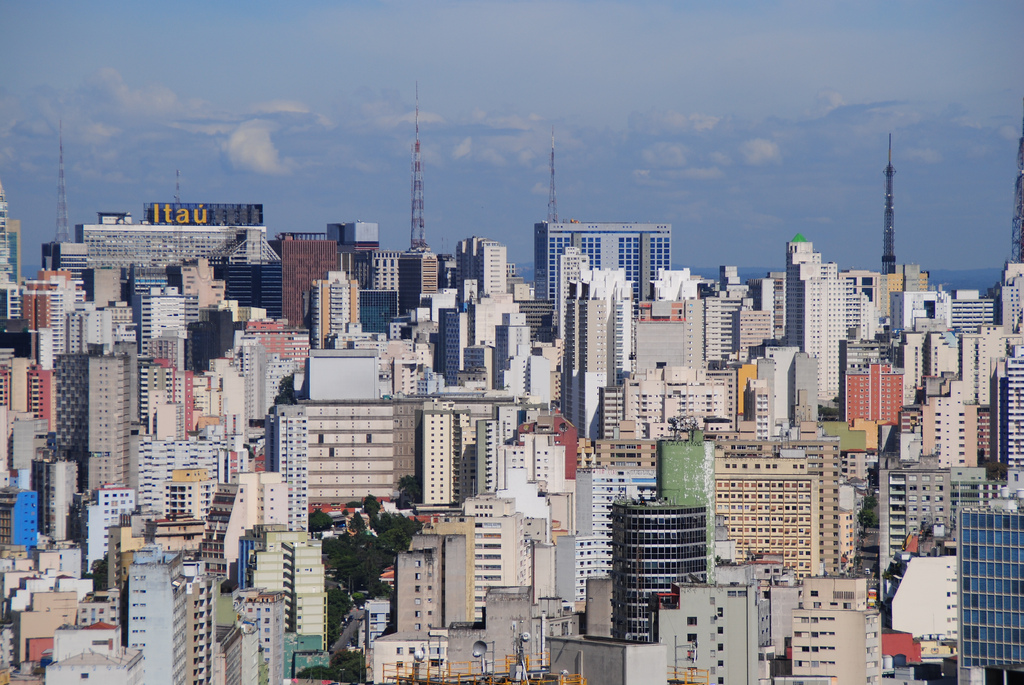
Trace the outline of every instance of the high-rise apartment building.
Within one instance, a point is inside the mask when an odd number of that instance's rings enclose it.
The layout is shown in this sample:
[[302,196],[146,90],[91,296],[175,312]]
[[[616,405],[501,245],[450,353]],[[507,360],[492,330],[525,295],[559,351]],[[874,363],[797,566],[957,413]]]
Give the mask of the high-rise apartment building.
[[903,374],[901,370],[895,370],[888,364],[871,364],[864,370],[843,373],[845,405],[845,417],[848,422],[860,419],[894,425],[898,423],[900,411],[903,405]]
[[866,578],[815,577],[805,579],[800,594],[798,608],[793,610],[792,673],[805,679],[812,677],[831,677],[836,685],[880,685],[882,672],[881,618],[877,610],[868,607]]
[[590,269],[622,269],[632,286],[634,299],[638,301],[651,297],[651,282],[657,278],[660,270],[671,270],[671,224],[622,223],[550,223],[544,222],[534,226],[534,255],[536,296],[540,299],[555,300],[559,279],[560,257],[568,246],[575,247],[588,257]]
[[[716,439],[716,468],[718,514],[728,516],[729,536],[745,554],[772,553],[793,560],[793,568],[800,575],[837,573],[843,568],[839,501],[840,447],[838,439],[825,437],[796,440],[754,440],[729,436]],[[759,504],[742,503],[748,496]],[[772,497],[782,497],[782,504],[777,503]]]
[[360,298],[359,283],[349,280],[344,272],[332,271],[327,273],[326,277],[313,282],[310,292],[310,337],[312,347],[319,349],[330,347],[329,342],[336,336],[344,332],[347,324],[359,323],[361,321],[359,308]]
[[584,272],[581,282],[570,284],[565,320],[562,393],[562,411],[571,423],[585,436],[595,438],[599,436],[599,388],[616,385],[632,370],[632,290],[622,270],[610,271],[596,269]]
[[127,576],[127,617],[125,629],[128,647],[142,649],[144,657],[145,682],[160,685],[183,685],[191,681],[191,672],[187,667],[191,662],[187,637],[189,618],[188,589],[183,572],[182,557],[178,554],[163,551],[159,545],[151,545],[135,551]]
[[0,182],[0,281],[4,280],[16,284],[20,283],[21,277],[21,244],[20,221],[10,219],[8,204],[2,184]]
[[262,588],[269,592],[284,591],[286,596],[286,630],[297,634],[318,637],[320,642],[316,649],[326,649],[326,605],[325,572],[321,554],[321,541],[310,539],[306,531],[286,531],[283,526],[268,525],[250,532],[240,540],[239,576],[241,588]]
[[133,356],[118,353],[113,355],[79,354],[59,355],[55,369],[57,406],[56,445],[59,457],[78,461],[79,488],[93,490],[109,483],[129,483],[129,433],[137,403],[137,392],[133,382],[135,373]]
[[[266,470],[280,473],[288,488],[288,529],[292,531],[305,531],[308,525],[309,499],[309,442],[310,434],[306,408],[302,406],[276,405],[265,418],[266,450]],[[323,434],[314,434],[318,440],[322,440]]]
[[269,242],[270,246],[281,257],[282,277],[282,314],[291,326],[305,326],[305,309],[303,305],[304,294],[311,289],[314,281],[324,279],[328,272],[338,270],[338,245],[336,241],[328,240],[326,234],[285,233],[278,236],[276,240]]
[[813,244],[798,233],[787,245],[786,298],[786,344],[809,354],[818,360],[818,394],[820,398],[833,398],[839,394],[839,341],[846,336],[846,321],[843,296],[844,292],[835,263],[822,263],[820,253],[813,251]]
[[507,292],[507,249],[505,245],[494,240],[474,236],[459,242],[456,247],[457,273],[458,288],[460,296],[466,299],[465,285],[466,281],[476,281],[475,292],[481,296]]
[[424,408],[422,415],[422,460],[423,488],[422,495],[424,504],[460,504],[471,492],[464,487],[470,471],[476,471],[476,430],[470,414],[467,410],[457,410],[451,405],[436,403]]

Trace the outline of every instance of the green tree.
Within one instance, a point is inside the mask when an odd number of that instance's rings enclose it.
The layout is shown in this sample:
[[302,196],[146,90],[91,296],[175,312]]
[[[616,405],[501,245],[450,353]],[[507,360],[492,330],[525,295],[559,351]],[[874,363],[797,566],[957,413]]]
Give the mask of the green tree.
[[986,471],[986,479],[994,481],[1005,481],[1007,478],[1007,465],[997,461],[986,461],[984,464]]
[[331,666],[322,666],[318,665],[303,669],[297,674],[297,678],[301,680],[318,680],[341,681],[342,679],[337,669]]
[[308,523],[310,532],[316,533],[331,529],[335,526],[331,516],[320,509],[317,509],[309,515],[309,521]]
[[343,682],[364,682],[366,675],[366,668],[364,656],[361,651],[345,649],[338,652],[333,655],[331,659],[331,663],[338,675],[337,679]]
[[357,535],[366,532],[366,524],[362,517],[361,513],[357,511],[350,517],[348,525],[349,530],[350,530]]
[[863,500],[861,509],[858,513],[858,522],[864,528],[874,528],[878,526],[878,515],[876,510],[878,505],[877,499],[871,495],[867,495]]
[[327,642],[329,646],[334,644],[341,632],[341,623],[348,612],[352,607],[352,601],[348,593],[339,588],[332,588],[327,590]]
[[406,475],[401,477],[398,488],[400,493],[404,494],[407,498],[413,502],[418,502],[421,495],[421,490],[418,482],[415,476],[411,475]]
[[876,528],[878,525],[878,514],[872,509],[868,509],[864,508],[858,514],[858,521],[863,528]]
[[293,405],[297,403],[294,386],[294,374],[287,375],[280,381],[278,393],[275,399],[275,404]]
[[104,555],[104,557],[93,562],[90,573],[83,576],[86,578],[92,578],[94,590],[106,590],[108,586],[108,555]]
[[362,510],[368,515],[370,522],[370,526],[372,529],[376,529],[376,520],[381,507],[379,501],[372,495],[367,495],[362,502]]

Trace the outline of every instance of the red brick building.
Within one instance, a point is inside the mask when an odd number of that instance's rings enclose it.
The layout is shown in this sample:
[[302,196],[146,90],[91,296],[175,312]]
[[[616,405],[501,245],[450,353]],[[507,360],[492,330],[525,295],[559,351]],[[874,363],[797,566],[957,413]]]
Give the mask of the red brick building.
[[325,279],[327,272],[339,270],[338,243],[327,239],[325,234],[286,233],[278,235],[278,239],[268,243],[280,257],[282,264],[282,314],[291,326],[299,327],[304,326],[303,305],[303,295],[311,289],[314,280]]
[[867,370],[849,372],[845,375],[846,421],[861,419],[891,424],[898,424],[902,407],[903,393],[903,372],[894,372],[890,364],[870,364]]

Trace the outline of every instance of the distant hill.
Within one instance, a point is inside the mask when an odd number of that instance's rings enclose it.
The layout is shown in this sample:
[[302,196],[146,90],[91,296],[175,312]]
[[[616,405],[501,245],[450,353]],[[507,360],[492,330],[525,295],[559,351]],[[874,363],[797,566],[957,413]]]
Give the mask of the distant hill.
[[934,287],[942,286],[944,290],[963,289],[975,289],[980,291],[982,295],[991,287],[1000,281],[1002,276],[1002,268],[989,268],[985,269],[953,270],[932,269],[929,273],[929,286]]

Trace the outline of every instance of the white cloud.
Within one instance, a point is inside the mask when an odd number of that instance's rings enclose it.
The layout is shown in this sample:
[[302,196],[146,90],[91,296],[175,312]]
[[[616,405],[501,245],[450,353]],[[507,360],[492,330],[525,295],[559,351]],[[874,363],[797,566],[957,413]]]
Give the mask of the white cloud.
[[709,158],[718,166],[728,166],[732,164],[732,159],[727,155],[721,152],[716,151],[709,154]]
[[931,148],[912,148],[904,151],[904,156],[909,159],[915,159],[928,164],[935,164],[940,163],[943,159],[942,155],[937,151]]
[[777,163],[781,162],[781,156],[779,148],[775,142],[765,139],[758,138],[747,141],[740,146],[740,150],[748,165],[761,165],[769,163]]
[[688,115],[675,111],[654,111],[643,113],[634,113],[629,116],[630,127],[638,131],[651,134],[674,133],[693,131],[702,132],[711,130],[721,121],[720,117],[698,113]]
[[454,159],[460,159],[465,157],[471,153],[472,149],[472,137],[466,137],[456,146],[452,154]]
[[693,167],[676,172],[680,178],[692,180],[710,180],[722,178],[725,174],[717,167],[699,168]]
[[293,113],[308,114],[310,111],[308,107],[302,103],[297,101],[281,100],[273,100],[265,102],[258,103],[251,108],[253,112],[261,114],[288,113]]
[[176,94],[167,87],[155,84],[139,89],[130,88],[117,70],[110,68],[103,68],[90,79],[91,86],[107,97],[121,112],[132,115],[159,115],[182,111],[182,106]]
[[641,155],[646,162],[652,166],[665,167],[684,167],[687,163],[686,155],[687,151],[685,146],[675,143],[659,142],[650,146],[642,151]]
[[271,126],[267,121],[255,119],[241,123],[222,146],[232,166],[236,169],[265,174],[288,174],[288,167],[281,161],[278,151],[270,138]]

